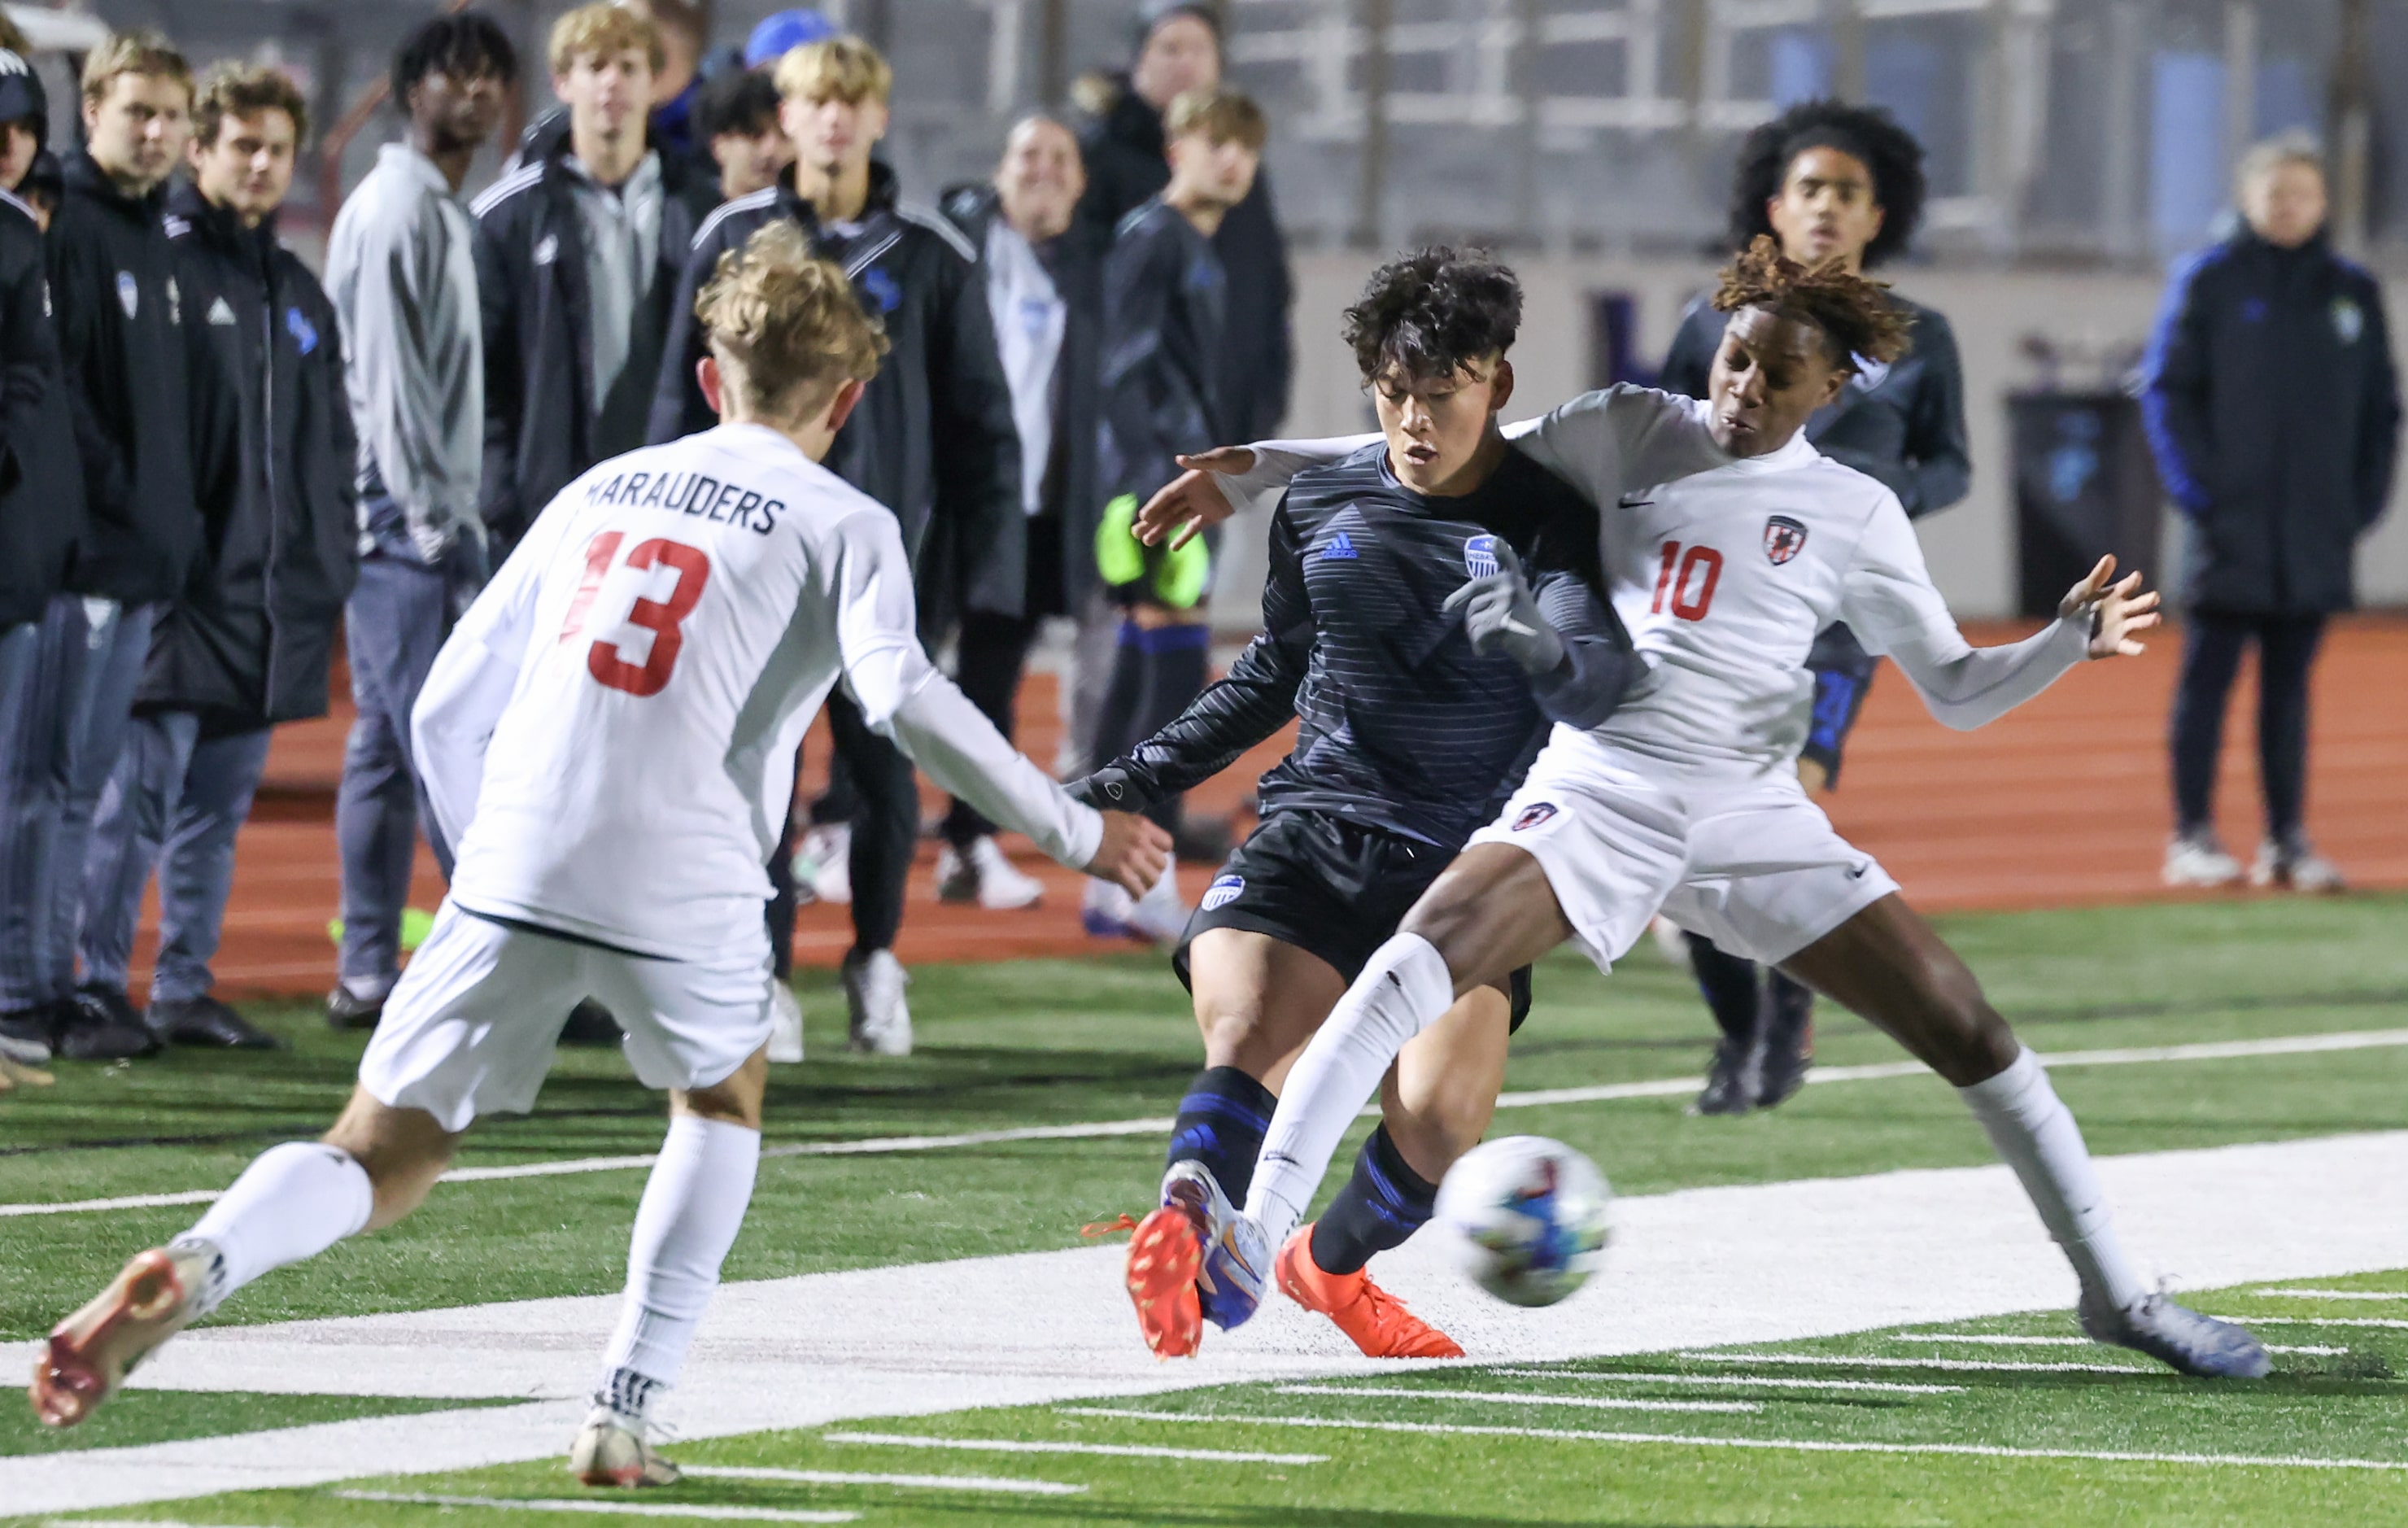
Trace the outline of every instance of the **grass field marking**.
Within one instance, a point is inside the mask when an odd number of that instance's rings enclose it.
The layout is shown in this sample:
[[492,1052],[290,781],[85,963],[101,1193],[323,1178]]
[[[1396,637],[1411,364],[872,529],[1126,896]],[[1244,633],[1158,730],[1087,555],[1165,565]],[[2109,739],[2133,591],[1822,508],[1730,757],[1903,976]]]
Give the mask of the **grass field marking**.
[[[1999,1334],[1910,1333],[1895,1334],[1886,1340],[1897,1342],[1954,1343],[1978,1345],[2090,1348],[2098,1346],[2086,1337]],[[2261,1344],[2267,1352],[2315,1356],[2345,1356],[2351,1350],[2344,1347],[2300,1345],[2294,1346]]]
[[1483,1371],[1496,1376],[1577,1380],[1608,1383],[1645,1383],[1766,1388],[1828,1391],[1862,1391],[1917,1394],[1964,1394],[1964,1386],[1893,1381],[1823,1379],[1784,1377],[1631,1373],[1602,1373],[1534,1368],[1502,1367]]
[[978,1439],[855,1432],[829,1432],[820,1434],[823,1444],[899,1447],[971,1451],[1148,1458],[1234,1463],[1268,1463],[1301,1466],[1326,1463],[1328,1456],[1320,1454],[1182,1449],[1169,1447],[1011,1439]]
[[1426,1400],[1455,1400],[1512,1405],[1565,1406],[1594,1409],[1676,1413],[1752,1414],[1762,1411],[1760,1404],[1745,1402],[1674,1401],[1612,1397],[1564,1396],[1529,1392],[1382,1386],[1287,1384],[1273,1387],[1279,1394],[1350,1397],[1369,1396]]
[[1778,1353],[1734,1353],[1684,1351],[1675,1355],[1684,1361],[1740,1363],[1790,1364],[1977,1372],[2045,1373],[2093,1373],[2128,1375],[2144,1378],[2173,1377],[2171,1370],[2126,1364],[2020,1362],[2000,1361]]
[[1051,1496],[1081,1494],[1089,1492],[1088,1485],[1012,1478],[810,1470],[757,1466],[681,1466],[687,1478],[774,1481],[812,1484],[872,1486]]
[[[915,1136],[882,1136],[852,1141],[789,1143],[762,1149],[763,1160],[912,1153],[1023,1142],[1093,1139],[1166,1134],[1174,1125],[1172,1118],[1159,1117]],[[2042,1054],[2040,1060],[2048,1068],[2147,1064],[2408,1046],[2408,1028],[2272,1037],[2268,1039]],[[1505,1093],[1495,1106],[1501,1110],[1686,1095],[1702,1085],[1701,1075],[1593,1087]],[[635,1155],[452,1169],[439,1181],[478,1182],[649,1169],[658,1160],[654,1154]],[[169,1193],[67,1202],[0,1204],[0,1217],[97,1212],[212,1203],[221,1190],[187,1190]],[[1809,1085],[1931,1075],[1920,1062],[1900,1061],[1845,1067],[1817,1067],[1806,1075]],[[1376,1104],[1360,1117],[1376,1116]]]
[[2242,1292],[2250,1297],[2367,1302],[2408,1303],[2408,1292],[2327,1290],[2298,1288],[2254,1288]]
[[340,1491],[328,1493],[339,1499],[382,1504],[640,1517],[800,1523],[838,1523],[861,1521],[860,1511],[796,1509],[696,1504],[638,1504],[575,1498],[529,1499],[361,1491]]
[[2372,1318],[2292,1317],[2252,1313],[2221,1315],[2213,1319],[2241,1323],[2270,1325],[2275,1324],[2368,1329],[2408,1330],[2408,1319]]
[[2327,1459],[2300,1456],[2208,1455],[2012,1448],[1982,1445],[1792,1439],[1651,1434],[1341,1419],[1151,1411],[1132,1408],[1058,1408],[1063,1415],[1223,1425],[1261,1425],[1443,1435],[1500,1436],[1578,1441],[1810,1452],[1930,1455],[2229,1466],[2408,1472],[2408,1461]]

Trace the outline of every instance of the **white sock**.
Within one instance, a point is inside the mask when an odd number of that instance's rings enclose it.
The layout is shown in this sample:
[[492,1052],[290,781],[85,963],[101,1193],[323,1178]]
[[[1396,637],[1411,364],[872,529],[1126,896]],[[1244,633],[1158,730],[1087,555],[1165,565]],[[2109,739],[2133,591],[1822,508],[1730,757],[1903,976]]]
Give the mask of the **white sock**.
[[1294,1065],[1282,1089],[1253,1180],[1245,1211],[1262,1226],[1273,1249],[1282,1245],[1308,1206],[1343,1134],[1406,1043],[1446,1012],[1454,1001],[1454,980],[1436,947],[1417,934],[1398,933],[1378,949]]
[[2055,1092],[2044,1069],[2028,1048],[2003,1073],[1958,1091],[1988,1135],[1997,1152],[2017,1175],[2047,1230],[2071,1260],[2086,1294],[2100,1297],[2119,1310],[2148,1294],[2148,1288],[2125,1253],[2113,1229],[2105,1196],[2075,1119]]
[[625,1423],[640,1429],[652,1398],[673,1385],[745,1216],[756,1175],[762,1140],[757,1130],[690,1115],[675,1116],[640,1202],[631,1239],[627,1285],[619,1323],[608,1348],[594,1403]]
[[207,1315],[236,1290],[273,1269],[311,1257],[366,1228],[374,1207],[374,1187],[365,1168],[351,1154],[325,1144],[294,1142],[278,1146],[258,1158],[193,1227],[170,1246],[202,1252],[208,1260],[208,1279],[198,1299],[198,1315]]

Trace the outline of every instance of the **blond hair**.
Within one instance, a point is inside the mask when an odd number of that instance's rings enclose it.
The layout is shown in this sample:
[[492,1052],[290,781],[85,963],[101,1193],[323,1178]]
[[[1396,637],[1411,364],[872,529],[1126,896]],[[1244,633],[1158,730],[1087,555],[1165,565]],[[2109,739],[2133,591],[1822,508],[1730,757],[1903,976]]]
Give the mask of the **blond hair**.
[[892,67],[876,48],[855,36],[842,36],[791,49],[777,63],[773,78],[782,99],[816,103],[833,100],[853,105],[869,98],[884,105],[890,98],[893,79]]
[[666,55],[656,24],[644,14],[602,0],[566,12],[553,23],[548,37],[547,53],[549,67],[554,76],[567,75],[580,55],[593,54],[598,63],[631,50],[642,50],[655,74],[665,68]]
[[780,419],[808,418],[822,409],[846,382],[871,380],[889,345],[881,324],[867,313],[840,267],[812,254],[804,232],[792,222],[779,221],[761,227],[739,250],[724,252],[695,301],[695,311],[721,368],[727,395],[750,411]]
[[2324,157],[2315,137],[2303,131],[2294,130],[2254,143],[2241,157],[2235,168],[2234,183],[2237,190],[2244,193],[2251,185],[2288,165],[2302,165],[2322,176],[2325,172]]
[[273,67],[223,65],[212,70],[200,86],[193,109],[194,139],[204,150],[217,145],[225,118],[251,118],[270,109],[285,112],[291,120],[296,146],[307,139],[308,125],[307,103],[297,84],[286,74]]
[[126,74],[165,77],[181,84],[190,97],[194,82],[190,64],[164,35],[151,29],[126,33],[115,33],[85,57],[80,81],[81,95],[86,104],[106,100],[116,79]]
[[1235,141],[1259,153],[1268,139],[1268,120],[1259,106],[1244,93],[1224,89],[1199,89],[1184,92],[1173,99],[1164,114],[1165,137],[1174,139],[1195,134],[1204,135],[1215,145]]

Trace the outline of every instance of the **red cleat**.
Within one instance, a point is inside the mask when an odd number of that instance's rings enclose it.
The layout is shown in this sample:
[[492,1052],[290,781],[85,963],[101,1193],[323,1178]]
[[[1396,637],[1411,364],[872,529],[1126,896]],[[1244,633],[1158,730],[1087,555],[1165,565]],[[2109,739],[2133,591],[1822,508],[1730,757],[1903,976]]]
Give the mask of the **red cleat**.
[[125,1375],[146,1356],[190,1322],[194,1315],[194,1292],[200,1285],[199,1261],[158,1248],[137,1254],[94,1299],[55,1327],[36,1362],[29,1392],[37,1416],[47,1425],[63,1429],[78,1424],[122,1386]]
[[1445,1333],[1412,1313],[1403,1303],[1373,1284],[1362,1270],[1341,1275],[1325,1272],[1314,1263],[1309,1247],[1313,1226],[1309,1222],[1291,1235],[1278,1254],[1273,1267],[1280,1289],[1299,1305],[1327,1316],[1368,1357],[1428,1359],[1464,1357],[1464,1350]]
[[1197,1281],[1202,1260],[1202,1245],[1197,1228],[1182,1209],[1168,1205],[1157,1208],[1138,1223],[1126,1257],[1126,1286],[1147,1345],[1158,1359],[1193,1356],[1200,1343],[1202,1319]]

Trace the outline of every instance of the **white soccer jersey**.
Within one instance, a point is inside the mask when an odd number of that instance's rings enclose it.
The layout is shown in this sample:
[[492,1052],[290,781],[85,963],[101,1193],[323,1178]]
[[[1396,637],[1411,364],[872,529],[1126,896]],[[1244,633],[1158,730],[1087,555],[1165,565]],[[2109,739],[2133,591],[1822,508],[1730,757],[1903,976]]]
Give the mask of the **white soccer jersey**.
[[918,641],[911,574],[893,513],[811,461],[785,437],[757,425],[730,425],[599,464],[555,497],[445,645],[413,718],[420,760],[437,826],[458,851],[451,896],[464,909],[533,923],[647,955],[702,959],[761,934],[768,859],[781,840],[801,734],[840,676],[875,727],[894,737],[939,783],[1069,864],[1083,864],[1100,843],[1101,820],[1018,755],[930,664]]

